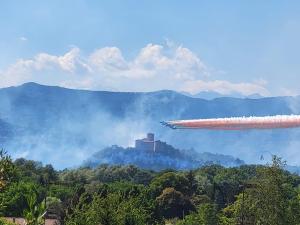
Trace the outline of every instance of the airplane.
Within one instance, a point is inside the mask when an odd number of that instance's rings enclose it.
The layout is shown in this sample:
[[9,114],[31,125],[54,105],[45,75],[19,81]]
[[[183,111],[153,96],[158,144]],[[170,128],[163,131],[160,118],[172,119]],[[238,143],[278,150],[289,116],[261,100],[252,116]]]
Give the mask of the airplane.
[[177,129],[177,127],[167,122],[163,121],[159,122],[163,125],[172,129]]

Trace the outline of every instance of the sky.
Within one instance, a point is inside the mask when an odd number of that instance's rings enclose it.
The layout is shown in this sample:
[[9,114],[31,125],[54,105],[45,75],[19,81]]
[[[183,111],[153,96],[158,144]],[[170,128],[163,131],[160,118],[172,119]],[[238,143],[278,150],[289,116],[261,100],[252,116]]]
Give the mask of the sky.
[[151,91],[167,89],[194,94],[203,91],[213,91],[222,94],[236,94],[249,95],[257,93],[264,96],[291,95],[300,94],[300,59],[299,55],[300,49],[300,1],[279,0],[267,1],[256,0],[246,1],[231,0],[221,1],[213,1],[191,0],[187,1],[169,0],[136,1],[132,0],[51,0],[46,1],[30,0],[25,1],[3,0],[0,4],[0,87],[14,86],[27,82],[35,82],[48,85],[56,85],[72,88],[96,90],[129,91]]

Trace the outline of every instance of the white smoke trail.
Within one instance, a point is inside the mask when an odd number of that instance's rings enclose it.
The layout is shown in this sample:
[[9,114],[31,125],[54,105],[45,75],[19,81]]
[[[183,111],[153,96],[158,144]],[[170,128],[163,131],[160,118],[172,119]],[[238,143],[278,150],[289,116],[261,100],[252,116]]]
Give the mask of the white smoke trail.
[[277,116],[249,117],[241,117],[219,118],[204,119],[184,120],[178,120],[163,122],[161,123],[167,126],[174,129],[206,129],[229,130],[233,130],[256,129],[268,129],[283,128],[287,128],[300,127],[300,115],[275,115]]

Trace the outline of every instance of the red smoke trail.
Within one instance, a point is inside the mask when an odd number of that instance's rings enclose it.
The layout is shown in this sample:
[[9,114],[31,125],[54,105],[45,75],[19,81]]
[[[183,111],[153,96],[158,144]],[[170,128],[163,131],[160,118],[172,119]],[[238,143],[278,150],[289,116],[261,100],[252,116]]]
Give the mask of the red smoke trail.
[[275,116],[253,117],[243,117],[221,118],[205,119],[183,120],[178,120],[172,121],[162,122],[162,124],[174,129],[201,129],[224,130],[233,130],[256,129],[268,129],[283,128],[287,128],[300,127],[300,115],[279,115]]

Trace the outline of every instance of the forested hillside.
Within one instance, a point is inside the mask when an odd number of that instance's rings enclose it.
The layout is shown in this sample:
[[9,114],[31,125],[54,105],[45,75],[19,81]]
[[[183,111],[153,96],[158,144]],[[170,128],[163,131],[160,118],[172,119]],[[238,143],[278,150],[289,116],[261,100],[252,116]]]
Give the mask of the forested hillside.
[[245,164],[244,161],[241,160],[228,155],[208,153],[198,153],[192,149],[188,150],[182,150],[176,149],[170,145],[166,145],[164,151],[158,152],[146,152],[141,149],[135,148],[125,148],[118,146],[114,146],[109,147],[105,148],[100,151],[95,153],[90,157],[83,163],[84,166],[95,167],[102,164],[117,165],[134,165],[144,169],[150,169],[155,171],[159,171],[165,169],[173,169],[182,170],[193,169],[201,167],[207,165],[217,164],[226,167],[239,166]]
[[264,166],[246,165],[234,168],[226,168],[216,165],[212,165],[193,170],[185,171],[168,170],[157,172],[142,169],[132,166],[114,166],[102,165],[96,168],[82,168],[69,170],[57,171],[50,165],[44,166],[40,163],[23,159],[12,161],[5,153],[1,151],[0,168],[0,212],[3,217],[25,217],[27,221],[39,221],[41,214],[47,211],[46,218],[55,218],[63,224],[70,225],[90,225],[94,224],[113,225],[169,224],[184,225],[196,225],[203,224],[208,225],[265,224],[280,225],[287,224],[291,225],[300,223],[300,209],[299,191],[300,177],[283,170],[284,163],[280,158],[273,156],[272,164]]

